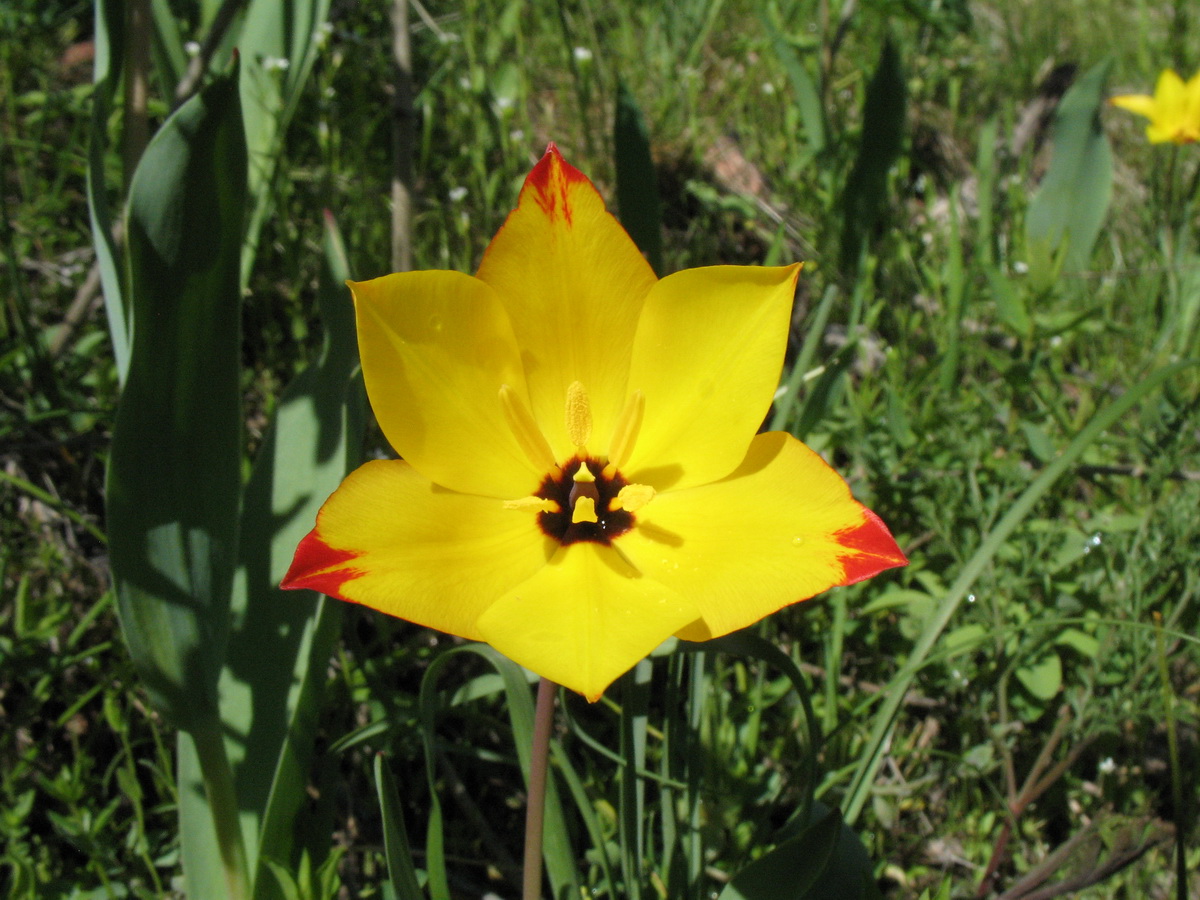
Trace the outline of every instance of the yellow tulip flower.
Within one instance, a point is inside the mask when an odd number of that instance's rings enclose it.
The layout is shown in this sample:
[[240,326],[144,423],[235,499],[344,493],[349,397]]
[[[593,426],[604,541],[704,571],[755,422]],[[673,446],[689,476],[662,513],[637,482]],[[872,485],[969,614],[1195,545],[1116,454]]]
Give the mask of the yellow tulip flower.
[[1200,140],[1200,71],[1185,83],[1177,73],[1168,69],[1162,72],[1157,83],[1154,95],[1122,95],[1109,99],[1112,105],[1125,109],[1150,120],[1146,133],[1150,143],[1172,142],[1176,144],[1192,143]]
[[348,476],[319,512],[314,530],[299,545],[283,586],[312,589],[469,639],[487,642],[523,666],[596,700],[610,683],[671,635],[695,641],[723,635],[833,586],[851,584],[907,562],[881,519],[852,498],[847,485],[818,455],[787,433],[757,434],[780,378],[799,265],[774,268],[723,266],[686,270],[659,280],[589,181],[551,146],[524,183],[519,202],[490,244],[475,277],[451,271],[408,272],[352,284],[365,386],[380,426],[401,459],[369,462]]

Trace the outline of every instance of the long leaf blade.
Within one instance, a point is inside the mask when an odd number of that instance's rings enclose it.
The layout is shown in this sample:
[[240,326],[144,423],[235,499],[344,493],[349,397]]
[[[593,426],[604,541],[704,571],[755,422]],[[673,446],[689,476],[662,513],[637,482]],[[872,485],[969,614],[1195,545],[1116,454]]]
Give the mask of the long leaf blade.
[[117,415],[107,478],[107,510],[112,566],[122,627],[136,666],[159,708],[185,729],[198,716],[215,712],[217,675],[220,670],[236,546],[241,446],[240,346],[238,273],[245,194],[246,155],[235,72],[217,79],[170,117],[146,149],[131,185],[127,231],[132,333],[128,374]]

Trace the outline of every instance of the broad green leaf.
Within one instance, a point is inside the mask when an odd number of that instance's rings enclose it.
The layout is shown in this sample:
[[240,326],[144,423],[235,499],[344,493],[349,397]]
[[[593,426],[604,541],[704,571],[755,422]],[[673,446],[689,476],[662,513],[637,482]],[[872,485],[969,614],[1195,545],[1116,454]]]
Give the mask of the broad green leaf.
[[867,86],[863,108],[863,121],[857,158],[844,188],[842,203],[844,220],[841,244],[841,272],[848,277],[856,271],[859,259],[886,207],[888,196],[888,174],[902,152],[906,111],[906,86],[900,53],[890,36],[884,44],[878,64]]
[[1093,659],[1098,655],[1100,648],[1100,643],[1097,638],[1076,628],[1065,628],[1055,639],[1055,644],[1071,648],[1086,658]]
[[1105,85],[1113,61],[1107,60],[1089,70],[1065,95],[1058,109],[1052,131],[1053,152],[1048,170],[1028,209],[1026,217],[1026,245],[1031,283],[1038,291],[1047,289],[1053,284],[1060,265],[1063,271],[1075,272],[1087,267],[1095,243],[1105,219],[1112,191],[1113,167],[1111,150],[1100,120],[1100,110],[1104,102]]
[[1037,699],[1043,701],[1051,700],[1058,692],[1062,685],[1062,666],[1060,657],[1054,652],[1049,652],[1029,663],[1018,667],[1014,673],[1018,681]]
[[798,836],[786,840],[735,875],[719,896],[719,900],[872,900],[880,895],[873,879],[873,869],[868,855],[860,840],[844,823],[838,809],[829,810],[818,802],[813,804],[808,824]]
[[[327,667],[340,626],[341,603],[310,592],[282,591],[277,588],[301,539],[313,526],[320,505],[360,460],[366,405],[360,376],[352,303],[344,283],[349,274],[336,225],[326,217],[326,261],[318,293],[326,337],[320,355],[284,392],[258,455],[244,493],[238,570],[231,602],[231,632],[226,667],[221,680],[221,711],[234,768],[245,835],[259,835],[259,846],[248,853],[252,868],[259,855],[295,863],[296,817],[300,814],[311,761]],[[272,883],[258,872],[254,895],[261,898]]]
[[[326,339],[317,360],[285,390],[244,492],[238,564],[230,608],[231,633],[220,685],[220,710],[241,813],[241,826],[257,899],[279,897],[283,884],[262,866],[273,862],[297,865],[297,819],[303,806],[327,664],[339,631],[341,603],[307,592],[283,592],[276,588],[300,539],[310,530],[320,505],[359,459],[365,412],[351,302],[344,284],[348,274],[345,255],[333,218],[326,217],[326,261],[318,293]],[[216,847],[211,815],[196,766],[181,768],[181,814],[187,824],[184,858],[202,858]],[[220,885],[193,864],[189,882],[201,897]]]
[[663,275],[662,219],[656,173],[651,155],[649,138],[643,115],[634,98],[623,82],[619,82],[614,131],[614,146],[617,182],[616,187],[617,201],[621,222],[658,275]]
[[87,195],[93,242],[100,274],[106,313],[119,381],[123,384],[128,370],[131,323],[131,309],[124,296],[119,258],[113,234],[113,220],[105,178],[105,165],[109,116],[122,69],[124,21],[124,4],[114,0],[95,0],[95,61],[87,172]]
[[216,688],[224,651],[229,599],[237,546],[241,442],[240,342],[238,264],[240,256],[246,163],[236,71],[216,79],[169,118],[148,146],[132,180],[127,221],[127,245],[132,333],[127,377],[116,418],[107,477],[107,510],[111,562],[122,628],[136,667],[158,708],[185,730],[216,710]]

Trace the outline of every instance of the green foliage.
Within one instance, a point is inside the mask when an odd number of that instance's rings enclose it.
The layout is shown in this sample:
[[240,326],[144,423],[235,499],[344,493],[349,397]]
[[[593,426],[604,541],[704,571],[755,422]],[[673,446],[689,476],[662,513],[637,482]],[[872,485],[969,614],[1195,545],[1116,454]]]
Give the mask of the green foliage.
[[[550,851],[558,896],[697,898],[752,889],[759,872],[770,891],[810,881],[832,839],[855,849],[851,868],[898,897],[971,897],[994,862],[993,890],[1088,884],[1088,897],[1170,896],[1175,872],[1164,837],[1178,820],[1184,867],[1196,867],[1194,759],[1198,502],[1196,369],[1167,367],[1196,353],[1195,152],[1146,147],[1140,123],[1103,107],[1102,89],[1145,91],[1183,38],[1154,9],[1066,2],[969,8],[964,3],[778,3],[568,4],[482,0],[412,21],[417,119],[416,263],[472,271],[532,161],[552,138],[626,215],[614,109],[636,128],[640,176],[651,159],[661,207],[663,267],[805,259],[792,347],[771,426],[801,432],[893,528],[912,561],[908,570],[779,613],[734,645],[662,650],[600,705],[565,696],[552,749],[559,841]],[[240,101],[263,104],[251,127],[250,241],[236,247],[242,337],[225,345],[226,433],[236,451],[240,541],[229,544],[229,637],[219,663],[223,740],[256,895],[284,897],[375,896],[424,892],[515,894],[528,683],[428,632],[273,589],[296,534],[357,452],[361,406],[343,277],[386,272],[391,69],[384,4],[309,5],[287,24],[280,4],[252,3],[218,45],[212,71],[228,71],[232,44],[241,47]],[[121,642],[103,563],[131,552],[101,515],[103,462],[152,474],[173,450],[156,420],[151,452],[119,436],[118,383],[142,392],[133,357],[169,351],[138,345],[137,275],[124,261],[147,242],[119,237],[127,50],[123,4],[18,3],[0,9],[0,239],[6,259],[0,377],[0,706],[0,893],[13,896],[171,896],[215,842],[194,749],[154,712]],[[153,3],[150,128],[168,121],[176,87],[222,3]],[[1043,135],[1031,114],[1047,61],[1076,61],[1084,70]],[[109,315],[70,312],[93,257]],[[62,59],[95,34],[93,78]],[[337,250],[322,209],[336,209],[348,251]],[[816,829],[827,809],[854,824]],[[178,815],[194,823],[181,851]],[[1163,617],[1160,657],[1152,615]]]

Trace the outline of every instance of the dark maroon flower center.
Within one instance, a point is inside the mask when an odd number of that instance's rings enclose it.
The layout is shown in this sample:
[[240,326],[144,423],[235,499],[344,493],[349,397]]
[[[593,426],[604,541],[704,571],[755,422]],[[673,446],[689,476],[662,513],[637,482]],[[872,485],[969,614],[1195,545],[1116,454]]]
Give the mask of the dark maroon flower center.
[[[604,464],[596,459],[577,457],[545,477],[534,496],[555,502],[559,511],[538,513],[539,525],[545,534],[565,545],[588,540],[609,546],[614,538],[630,530],[634,523],[634,515],[627,510],[613,508],[617,495],[628,483],[617,471],[606,477]],[[576,507],[582,498],[588,498],[594,506],[595,521],[572,521],[581,517],[576,515]],[[584,465],[587,469],[582,479],[576,477]]]

